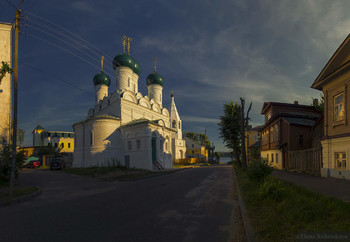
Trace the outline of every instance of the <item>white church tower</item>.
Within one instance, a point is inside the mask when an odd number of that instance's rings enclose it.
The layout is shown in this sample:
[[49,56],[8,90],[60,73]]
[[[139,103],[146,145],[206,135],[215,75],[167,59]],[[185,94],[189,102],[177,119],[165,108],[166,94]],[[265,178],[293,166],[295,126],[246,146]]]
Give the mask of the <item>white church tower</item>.
[[[123,53],[116,56],[113,61],[113,65],[114,71],[116,78],[116,90],[123,91],[128,90],[134,93],[134,94],[138,93],[138,82],[139,76],[141,69],[139,62],[135,59],[130,56],[130,43],[132,39],[128,37],[124,36],[122,40],[123,44]],[[125,47],[126,43],[128,46],[128,54],[125,53]]]
[[95,104],[97,104],[101,101],[102,101],[104,97],[108,97],[108,89],[110,85],[110,77],[106,74],[103,71],[103,61],[104,57],[102,55],[101,62],[101,72],[95,75],[93,79],[94,84],[95,88]]
[[149,75],[146,80],[148,89],[148,96],[151,101],[153,99],[155,103],[159,104],[162,109],[162,94],[164,81],[162,76],[158,73],[156,71],[156,62],[157,58],[155,57],[153,60],[155,61],[154,66],[154,72]]
[[182,122],[179,115],[176,107],[173,92],[171,95],[170,120],[170,122],[171,128],[175,130],[177,132],[172,135],[173,153],[173,159],[181,159],[185,158],[186,147],[185,146],[185,140],[182,139]]

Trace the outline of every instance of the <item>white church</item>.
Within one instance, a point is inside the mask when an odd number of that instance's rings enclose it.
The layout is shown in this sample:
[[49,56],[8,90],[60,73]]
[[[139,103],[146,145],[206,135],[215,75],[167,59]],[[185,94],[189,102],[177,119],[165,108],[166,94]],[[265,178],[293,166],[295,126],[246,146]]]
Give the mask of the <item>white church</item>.
[[[73,167],[83,167],[117,165],[152,170],[167,169],[172,167],[172,161],[178,159],[185,158],[186,148],[185,142],[182,138],[182,123],[176,107],[173,94],[171,98],[170,114],[167,108],[163,107],[163,87],[164,81],[162,76],[156,72],[156,64],[154,72],[147,76],[148,96],[143,96],[138,90],[138,81],[141,70],[139,62],[130,55],[130,39],[123,37],[123,53],[116,56],[113,61],[116,84],[116,89],[109,93],[109,87],[111,83],[109,76],[103,72],[103,58],[101,72],[94,76],[93,81],[95,88],[95,106],[88,111],[88,115],[85,120],[72,124],[75,132],[75,145],[73,157]],[[128,54],[125,53],[125,42],[128,42]]]

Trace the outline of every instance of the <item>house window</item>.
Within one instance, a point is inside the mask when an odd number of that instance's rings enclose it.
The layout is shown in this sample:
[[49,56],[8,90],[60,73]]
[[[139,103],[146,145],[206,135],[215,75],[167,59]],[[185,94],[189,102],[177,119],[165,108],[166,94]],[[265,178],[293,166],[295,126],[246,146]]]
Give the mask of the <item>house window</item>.
[[271,154],[271,161],[273,164],[274,160],[274,154]]
[[68,143],[68,148],[71,148],[71,143]]
[[275,154],[276,160],[276,164],[278,164],[278,153]]
[[336,161],[336,168],[339,169],[346,169],[346,153],[344,152],[338,152],[340,153],[335,153]]
[[270,111],[267,115],[267,120],[268,122],[271,118],[271,113]]
[[342,93],[335,96],[334,97],[334,120],[335,122],[344,120],[345,113],[344,102],[344,93]]
[[194,154],[194,150],[192,150],[192,154]]
[[304,139],[303,135],[299,135],[299,147],[303,147],[304,145]]
[[132,150],[132,141],[128,141],[128,150]]
[[141,148],[141,140],[137,140],[136,143],[137,141],[137,149],[140,150]]
[[192,144],[192,147],[194,147],[194,144]]
[[271,136],[270,143],[274,143],[274,132],[273,128],[271,128],[270,133]]
[[275,125],[275,141],[278,142],[279,140],[279,126],[277,125]]

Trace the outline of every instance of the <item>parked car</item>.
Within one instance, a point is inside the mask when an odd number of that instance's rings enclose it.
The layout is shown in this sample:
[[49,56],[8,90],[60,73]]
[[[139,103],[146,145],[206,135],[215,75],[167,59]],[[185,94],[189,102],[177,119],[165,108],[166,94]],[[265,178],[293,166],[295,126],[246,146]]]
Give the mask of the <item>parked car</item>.
[[53,160],[50,164],[50,170],[63,170],[65,167],[65,161],[64,163],[63,159],[59,158],[57,158]]
[[39,160],[31,160],[33,161],[29,161],[26,166],[28,168],[36,168],[40,167],[41,163]]

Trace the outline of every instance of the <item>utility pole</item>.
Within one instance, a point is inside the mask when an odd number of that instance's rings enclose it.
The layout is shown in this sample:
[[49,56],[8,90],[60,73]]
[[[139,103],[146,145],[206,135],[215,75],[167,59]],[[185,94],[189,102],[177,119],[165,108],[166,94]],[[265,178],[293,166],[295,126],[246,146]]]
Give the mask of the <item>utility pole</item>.
[[13,81],[14,83],[13,88],[14,86],[13,95],[14,95],[13,102],[14,102],[13,107],[13,124],[12,145],[12,159],[11,164],[10,185],[10,198],[12,199],[14,187],[14,183],[16,166],[16,149],[17,143],[16,145],[17,133],[17,110],[18,92],[17,88],[18,78],[18,47],[19,31],[20,13],[19,6],[16,11],[15,20],[15,33],[14,54],[14,76]]

